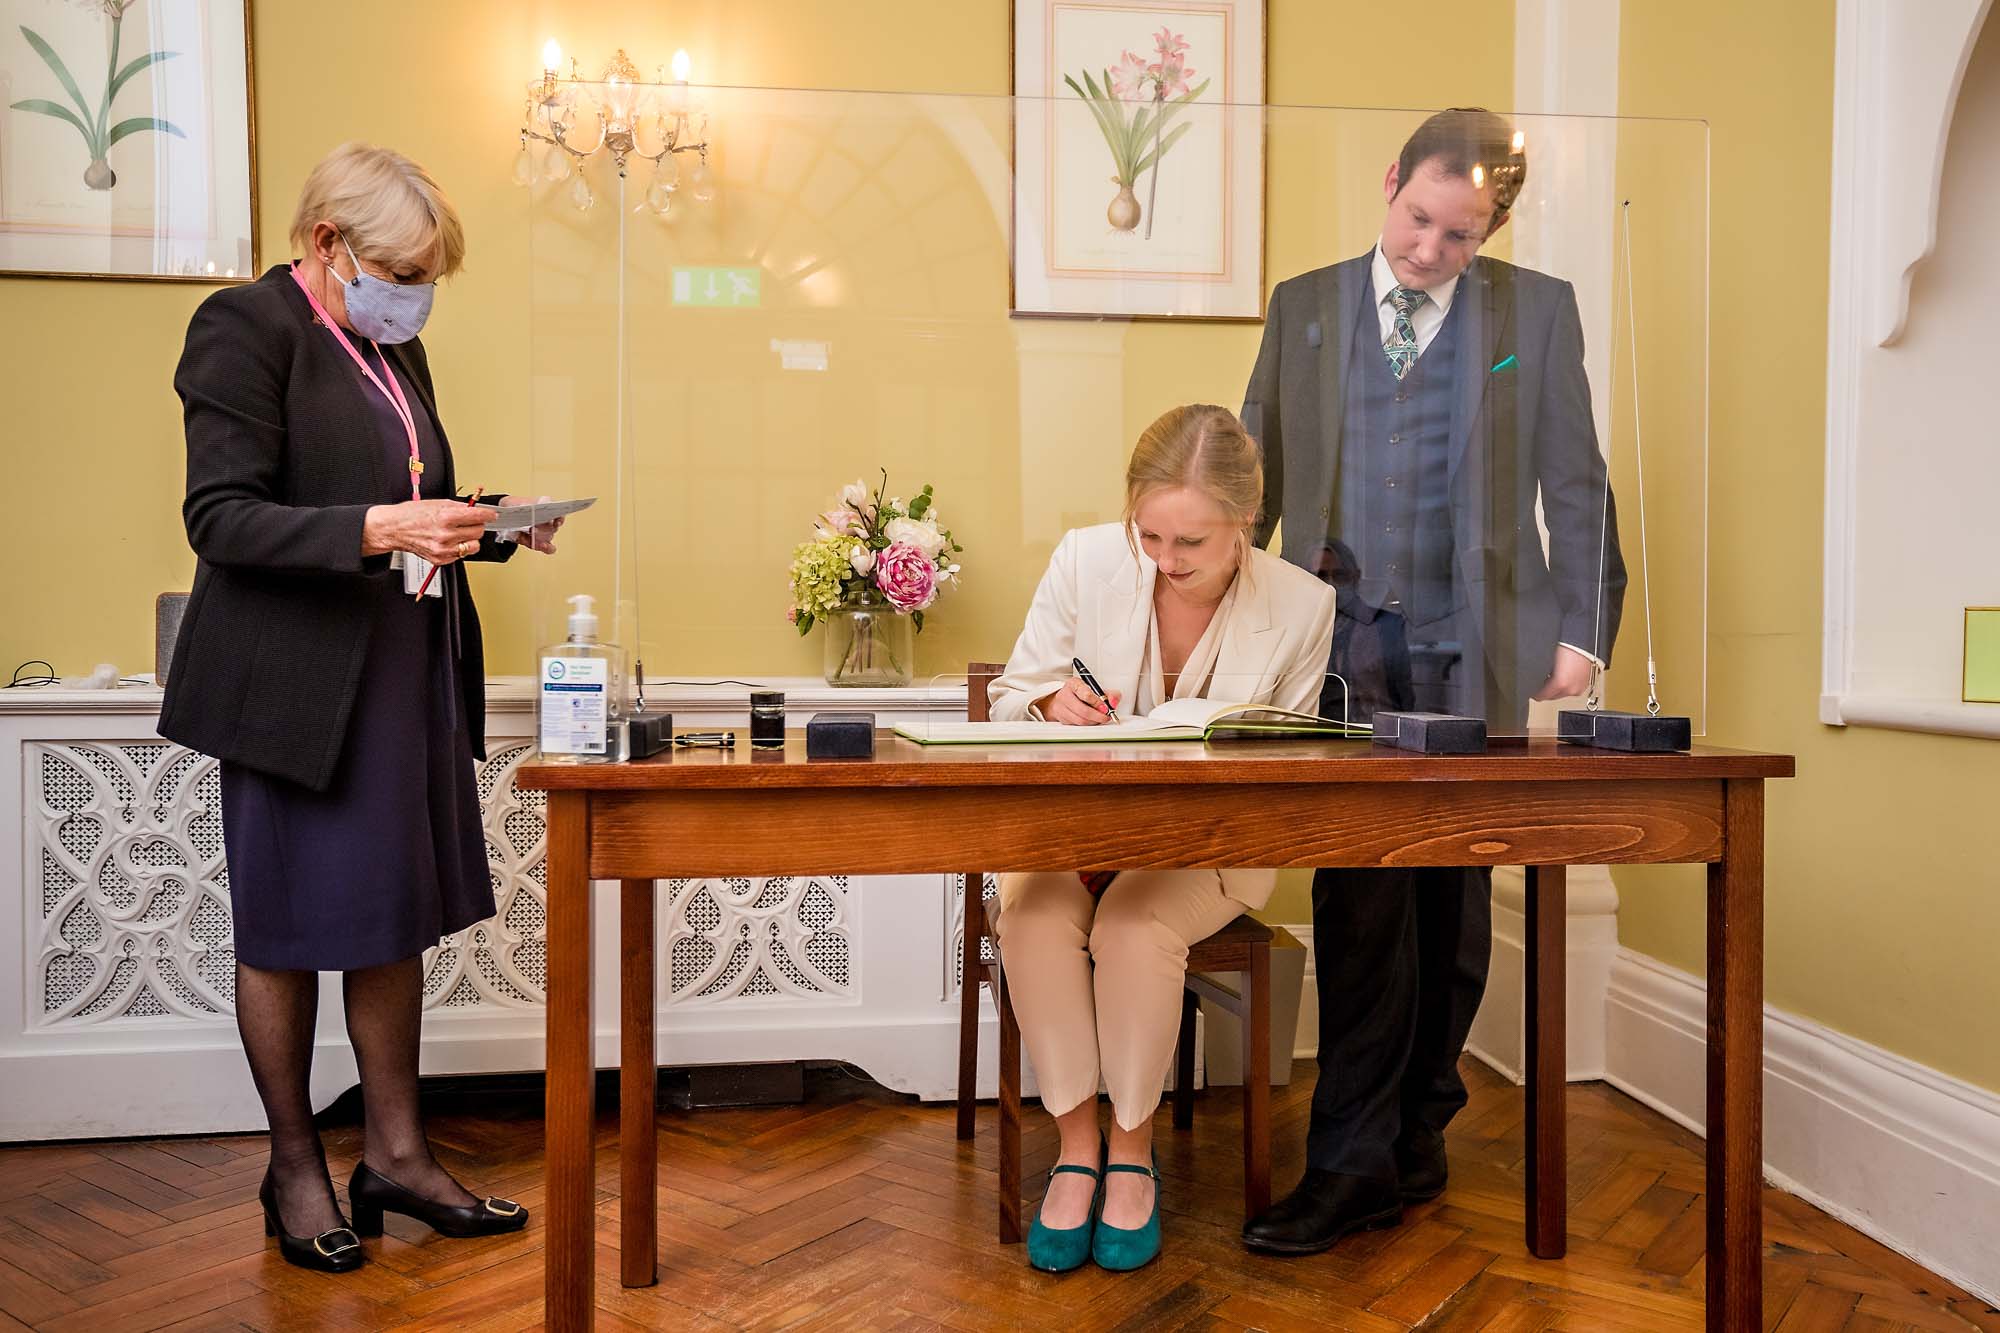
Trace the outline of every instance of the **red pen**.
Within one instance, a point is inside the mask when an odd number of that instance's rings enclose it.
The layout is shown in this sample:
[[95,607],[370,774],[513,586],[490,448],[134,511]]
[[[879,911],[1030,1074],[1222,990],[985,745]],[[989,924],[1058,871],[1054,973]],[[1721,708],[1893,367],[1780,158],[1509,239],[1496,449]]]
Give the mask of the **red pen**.
[[[426,575],[415,595],[415,600],[421,600],[437,573],[439,566],[434,564]],[[477,487],[467,502],[468,507],[475,506],[483,495],[483,487]]]

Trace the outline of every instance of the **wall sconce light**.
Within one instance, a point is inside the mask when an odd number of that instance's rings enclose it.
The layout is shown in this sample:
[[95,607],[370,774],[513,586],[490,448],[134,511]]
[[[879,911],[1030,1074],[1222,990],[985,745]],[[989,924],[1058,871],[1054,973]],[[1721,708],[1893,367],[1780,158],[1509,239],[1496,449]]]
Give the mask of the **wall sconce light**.
[[590,208],[595,198],[582,169],[592,156],[602,151],[611,157],[622,185],[634,157],[653,164],[653,178],[644,196],[644,205],[663,218],[670,215],[673,198],[683,183],[677,155],[694,152],[698,158],[685,177],[689,194],[699,203],[712,202],[717,189],[708,161],[708,116],[693,103],[688,84],[689,61],[685,50],[674,53],[671,82],[662,70],[648,83],[620,48],[597,80],[585,80],[573,58],[567,75],[561,73],[561,47],[552,38],[543,48],[541,77],[530,86],[513,177],[518,185],[529,186],[538,178],[555,185],[569,179],[568,198],[579,211]]

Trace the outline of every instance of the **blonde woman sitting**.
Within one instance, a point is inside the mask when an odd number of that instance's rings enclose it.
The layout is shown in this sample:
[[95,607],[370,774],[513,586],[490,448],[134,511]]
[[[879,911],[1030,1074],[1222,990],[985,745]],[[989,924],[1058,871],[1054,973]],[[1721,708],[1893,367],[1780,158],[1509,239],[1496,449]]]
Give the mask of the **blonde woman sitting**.
[[[1319,697],[1334,630],[1334,589],[1250,543],[1264,497],[1260,452],[1231,411],[1197,404],[1170,410],[1142,433],[1127,468],[1125,521],[1070,531],[1051,558],[1004,674],[989,689],[994,720],[1035,718],[1083,727],[1143,714],[1169,699],[1202,697],[1311,710]],[[1066,1271],[1092,1257],[1106,1269],[1136,1269],[1160,1253],[1160,1220],[1151,1128],[1175,1046],[1188,947],[1269,898],[1276,873],[1254,869],[1002,874],[997,931],[1010,992],[1043,1101],[1061,1132],[1061,1154],[1027,1244],[1030,1262],[1047,1271]],[[1101,1077],[1114,1110],[1107,1141],[1100,1137],[1096,1103]],[[1072,658],[1080,658],[1106,692],[1112,711],[1073,673]]]

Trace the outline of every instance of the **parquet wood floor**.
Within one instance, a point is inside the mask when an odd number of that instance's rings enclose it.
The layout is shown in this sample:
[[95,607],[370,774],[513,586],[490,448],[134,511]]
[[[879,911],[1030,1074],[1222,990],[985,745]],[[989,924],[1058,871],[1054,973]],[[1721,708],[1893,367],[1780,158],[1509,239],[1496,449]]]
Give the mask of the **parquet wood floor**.
[[[1193,1132],[1174,1133],[1163,1109],[1158,1137],[1167,1211],[1165,1255],[1142,1272],[1117,1276],[1089,1268],[1057,1279],[1028,1269],[1022,1249],[996,1244],[994,1111],[982,1107],[980,1137],[969,1146],[954,1140],[951,1107],[921,1105],[834,1070],[812,1074],[803,1106],[661,1114],[661,1284],[631,1291],[618,1285],[615,1106],[600,1099],[598,1327],[608,1329],[1059,1329],[1066,1333],[1135,1329],[1665,1330],[1702,1327],[1703,1145],[1692,1135],[1601,1084],[1571,1087],[1569,1257],[1535,1261],[1522,1244],[1523,1094],[1468,1059],[1472,1102],[1450,1132],[1451,1186],[1440,1200],[1411,1210],[1401,1229],[1354,1238],[1323,1257],[1286,1261],[1250,1256],[1239,1244],[1241,1168],[1237,1097],[1226,1089],[1202,1094]],[[528,1329],[541,1320],[541,1120],[536,1096],[490,1094],[478,1113],[444,1097],[430,1123],[445,1162],[478,1190],[517,1198],[538,1214],[526,1233],[483,1241],[450,1241],[393,1216],[362,1271],[334,1278],[287,1267],[263,1236],[255,1196],[266,1154],[261,1135],[0,1148],[0,1327],[118,1333],[158,1329]],[[2000,1332],[2000,1312],[1792,1197],[1764,1192],[1766,1333]],[[1280,1191],[1297,1179],[1313,1069],[1303,1062],[1273,1100],[1275,1179]],[[1034,1189],[1054,1154],[1053,1130],[1032,1106],[1024,1144]],[[343,1181],[360,1147],[359,1128],[344,1124],[325,1133],[336,1181]]]

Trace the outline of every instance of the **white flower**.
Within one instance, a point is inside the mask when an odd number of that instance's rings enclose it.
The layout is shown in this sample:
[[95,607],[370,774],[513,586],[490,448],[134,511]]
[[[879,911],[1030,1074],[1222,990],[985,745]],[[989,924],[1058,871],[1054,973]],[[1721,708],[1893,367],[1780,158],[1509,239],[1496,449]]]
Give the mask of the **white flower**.
[[935,561],[944,547],[944,537],[935,523],[928,517],[922,520],[899,518],[890,521],[884,530],[884,535],[891,544],[906,543],[922,552],[926,559]]
[[875,517],[876,511],[872,493],[861,479],[843,488],[839,497],[840,504],[869,521]]
[[849,563],[857,575],[865,577],[871,573],[876,563],[876,554],[865,543],[857,542],[849,559]]

